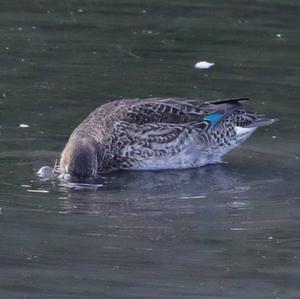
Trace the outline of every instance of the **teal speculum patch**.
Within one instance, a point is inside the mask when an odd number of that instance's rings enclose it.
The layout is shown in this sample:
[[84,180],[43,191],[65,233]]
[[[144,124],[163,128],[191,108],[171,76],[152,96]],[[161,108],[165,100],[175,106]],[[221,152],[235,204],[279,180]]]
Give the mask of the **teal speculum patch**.
[[223,114],[219,113],[215,113],[213,114],[205,115],[203,119],[209,121],[212,125],[213,126],[214,126],[220,121],[223,116]]

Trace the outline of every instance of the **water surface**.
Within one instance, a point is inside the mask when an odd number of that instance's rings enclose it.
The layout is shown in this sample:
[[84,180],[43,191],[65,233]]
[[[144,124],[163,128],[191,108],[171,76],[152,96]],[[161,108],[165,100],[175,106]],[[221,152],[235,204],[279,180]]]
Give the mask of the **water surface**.
[[[294,0],[220,1],[81,1],[9,1],[0,4],[1,66],[0,97],[0,298],[141,298],[150,299],[205,298],[210,299],[299,298],[300,257],[299,126],[300,122],[299,101],[300,5]],[[256,112],[279,118],[279,122],[268,128],[261,128],[240,148],[225,157],[227,163],[190,170],[151,172],[121,172],[103,176],[96,185],[82,186],[66,184],[58,180],[42,181],[34,174],[41,166],[54,164],[70,133],[91,110],[111,99],[133,97],[145,98],[151,96],[166,97],[170,96],[209,99],[249,96],[253,99],[249,105]],[[215,62],[214,66],[206,71],[193,68],[197,61]]]

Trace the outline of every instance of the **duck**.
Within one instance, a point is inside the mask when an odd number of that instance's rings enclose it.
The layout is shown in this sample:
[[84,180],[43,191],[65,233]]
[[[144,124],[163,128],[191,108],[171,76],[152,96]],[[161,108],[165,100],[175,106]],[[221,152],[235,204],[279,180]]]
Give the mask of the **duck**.
[[103,104],[88,115],[73,131],[60,156],[58,170],[63,175],[80,179],[95,178],[99,175],[118,170],[153,170],[194,168],[221,162],[224,155],[241,144],[259,127],[271,125],[278,119],[262,118],[245,109],[243,103],[250,98],[239,98],[211,101],[204,101],[192,99],[168,98],[150,98],[148,99],[126,99],[116,100]]

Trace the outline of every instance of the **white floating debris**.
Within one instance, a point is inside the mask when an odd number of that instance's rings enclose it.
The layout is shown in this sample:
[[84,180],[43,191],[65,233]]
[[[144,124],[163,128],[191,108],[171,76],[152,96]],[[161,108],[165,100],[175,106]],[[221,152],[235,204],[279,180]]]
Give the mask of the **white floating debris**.
[[20,124],[19,127],[22,128],[28,128],[30,126],[26,124]]
[[248,203],[247,202],[239,201],[234,201],[228,205],[231,207],[236,208],[243,208],[248,206]]
[[283,35],[279,33],[275,35],[277,36],[276,37],[279,39],[283,39]]
[[22,186],[21,184],[21,187],[26,188],[28,188],[32,186],[23,184]]
[[202,69],[208,69],[215,65],[215,63],[204,61],[199,61],[201,62],[197,62],[194,66],[195,68]]
[[80,13],[84,12],[83,11],[83,9],[79,8],[77,11]]
[[272,135],[272,139],[276,139],[278,137],[274,135],[273,137]]
[[26,190],[27,192],[36,193],[42,193],[45,194],[50,192],[47,190],[41,190],[30,189]]
[[205,195],[200,195],[198,196],[182,196],[178,198],[180,199],[202,199],[208,197]]

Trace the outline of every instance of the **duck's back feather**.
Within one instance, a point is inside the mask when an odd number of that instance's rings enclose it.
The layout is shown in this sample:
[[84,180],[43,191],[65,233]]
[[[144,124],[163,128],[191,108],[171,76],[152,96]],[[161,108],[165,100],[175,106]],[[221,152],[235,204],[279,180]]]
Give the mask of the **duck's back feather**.
[[[114,111],[113,116],[116,120],[125,121],[132,123],[142,124],[151,123],[166,123],[179,124],[202,120],[204,115],[218,113],[224,115],[229,111],[236,108],[241,107],[240,101],[248,100],[247,98],[233,99],[210,102],[195,100],[186,100],[170,98],[166,99],[155,98],[151,98],[146,100],[141,100],[137,99],[131,100],[124,100],[116,101],[105,104],[93,112],[94,115],[99,114],[100,117],[111,118],[111,111]],[[105,115],[103,115],[103,111],[105,111]]]

